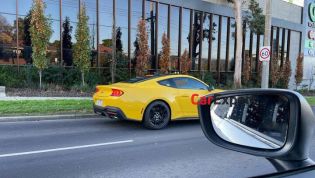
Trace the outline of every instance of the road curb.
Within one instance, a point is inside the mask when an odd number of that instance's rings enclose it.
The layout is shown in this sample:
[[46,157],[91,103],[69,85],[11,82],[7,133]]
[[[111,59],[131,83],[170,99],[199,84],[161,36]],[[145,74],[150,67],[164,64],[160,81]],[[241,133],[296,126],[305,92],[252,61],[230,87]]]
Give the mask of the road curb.
[[0,117],[0,122],[10,122],[27,121],[33,121],[50,120],[54,120],[71,119],[83,119],[96,118],[101,117],[95,114],[66,114],[64,115],[50,115],[32,116],[16,116]]

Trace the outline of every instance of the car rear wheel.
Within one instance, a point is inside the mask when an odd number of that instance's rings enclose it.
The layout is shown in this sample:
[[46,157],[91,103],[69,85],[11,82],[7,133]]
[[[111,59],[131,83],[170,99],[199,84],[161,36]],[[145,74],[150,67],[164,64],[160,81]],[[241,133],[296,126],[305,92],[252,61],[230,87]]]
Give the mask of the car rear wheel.
[[167,126],[170,120],[170,111],[169,107],[163,102],[161,101],[155,101],[148,106],[145,112],[143,123],[144,126],[149,129],[153,129],[156,130],[161,129]]

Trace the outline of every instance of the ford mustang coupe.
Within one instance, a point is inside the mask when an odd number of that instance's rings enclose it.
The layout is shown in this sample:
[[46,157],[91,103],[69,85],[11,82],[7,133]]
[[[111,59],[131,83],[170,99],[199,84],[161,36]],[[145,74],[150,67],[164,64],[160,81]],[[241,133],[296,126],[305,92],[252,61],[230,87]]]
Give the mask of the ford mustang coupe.
[[93,97],[94,112],[110,118],[126,119],[130,120],[141,121],[146,128],[153,129],[161,129],[167,126],[170,120],[185,119],[198,118],[197,104],[200,97],[210,93],[214,93],[222,91],[214,88],[206,84],[200,80],[191,76],[185,75],[161,75],[159,76],[154,76],[138,78],[135,78],[125,82],[121,82],[110,85],[99,85],[96,87],[96,91]]

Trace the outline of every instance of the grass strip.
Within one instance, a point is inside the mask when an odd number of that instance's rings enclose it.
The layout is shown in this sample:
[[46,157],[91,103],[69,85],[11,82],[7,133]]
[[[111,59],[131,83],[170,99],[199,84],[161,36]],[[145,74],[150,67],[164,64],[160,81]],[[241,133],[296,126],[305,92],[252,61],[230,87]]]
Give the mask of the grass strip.
[[51,114],[56,114],[79,113],[92,113],[93,109],[92,105],[92,101],[88,99],[84,100],[26,100],[4,101],[0,101],[0,116],[17,115],[30,115]]

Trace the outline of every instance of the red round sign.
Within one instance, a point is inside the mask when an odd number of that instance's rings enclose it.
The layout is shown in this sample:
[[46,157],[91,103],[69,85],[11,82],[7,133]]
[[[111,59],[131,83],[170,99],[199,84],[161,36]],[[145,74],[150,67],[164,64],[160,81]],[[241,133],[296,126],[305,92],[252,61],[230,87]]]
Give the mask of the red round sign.
[[262,59],[266,59],[270,57],[270,50],[267,48],[262,48],[259,54]]

